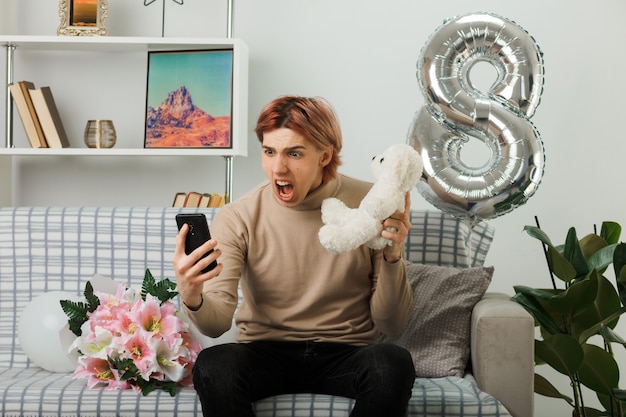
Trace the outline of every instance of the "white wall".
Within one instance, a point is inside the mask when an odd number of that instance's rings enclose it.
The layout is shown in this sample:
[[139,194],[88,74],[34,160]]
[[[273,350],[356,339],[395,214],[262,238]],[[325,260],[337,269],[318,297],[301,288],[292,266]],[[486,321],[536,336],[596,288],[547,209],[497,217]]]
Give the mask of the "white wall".
[[[546,168],[541,187],[526,205],[491,221],[498,231],[487,261],[497,268],[491,289],[511,294],[513,285],[549,286],[548,277],[539,244],[521,231],[525,225],[534,223],[533,216],[538,216],[544,229],[559,242],[563,239],[569,226],[576,226],[582,236],[604,220],[614,220],[626,225],[623,164],[626,151],[622,112],[626,89],[623,47],[626,31],[623,21],[626,5],[622,0],[600,0],[593,3],[581,0],[529,0],[522,2],[491,0],[423,2],[412,0],[379,1],[367,0],[235,0],[235,35],[250,47],[249,125],[251,130],[261,106],[281,94],[325,95],[337,109],[345,134],[343,173],[370,180],[369,158],[392,143],[403,142],[413,115],[425,102],[416,83],[415,68],[418,53],[430,34],[447,18],[462,13],[484,11],[499,14],[517,22],[534,37],[545,56],[545,84],[541,102],[533,119],[545,144]],[[91,200],[95,204],[165,204],[182,187],[180,179],[168,181],[171,174],[157,174],[169,168],[167,160],[154,163],[136,162],[128,170],[126,162],[109,169],[120,181],[139,176],[136,192],[126,193],[107,187]],[[186,1],[183,7],[166,0],[166,36],[225,36],[225,2]],[[58,25],[57,4],[52,0],[4,0],[0,6],[0,32],[15,34],[54,34]],[[141,1],[110,0],[110,35],[161,36],[161,0],[146,8]],[[21,190],[23,203],[36,202],[40,195],[57,204],[76,201],[73,196],[89,191],[69,191],[63,195],[40,184],[41,169],[52,170],[75,180],[76,175],[52,164],[38,162],[23,165],[24,187],[35,191]],[[240,195],[263,177],[258,162],[260,154],[255,138],[250,134],[249,156],[235,161],[235,196]],[[213,190],[222,188],[222,162],[215,158],[206,162],[216,167],[186,167],[187,189]],[[557,400],[536,397],[537,417],[556,415],[568,409]],[[414,208],[432,208],[417,192],[412,193]],[[46,71],[36,68],[31,75],[46,78]],[[79,133],[85,122],[77,119],[75,129]],[[122,114],[115,123],[121,126],[127,122]],[[8,10],[16,14],[15,20],[5,18]],[[82,189],[94,188],[87,178]]]

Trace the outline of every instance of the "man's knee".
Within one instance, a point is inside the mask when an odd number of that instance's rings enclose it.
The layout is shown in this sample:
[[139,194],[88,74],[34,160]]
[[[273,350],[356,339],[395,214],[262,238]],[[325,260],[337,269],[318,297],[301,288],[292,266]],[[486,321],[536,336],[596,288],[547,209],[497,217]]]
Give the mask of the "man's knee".
[[222,384],[227,384],[229,379],[238,373],[236,368],[240,367],[245,361],[245,352],[243,352],[240,344],[224,344],[210,347],[205,349],[200,352],[194,366],[193,373],[193,377],[194,385],[205,385],[212,380],[221,381]]
[[378,380],[380,389],[388,389],[393,390],[397,393],[404,392],[412,387],[416,376],[413,362],[410,353],[405,349],[397,345],[380,343],[372,346],[371,353],[371,362]]

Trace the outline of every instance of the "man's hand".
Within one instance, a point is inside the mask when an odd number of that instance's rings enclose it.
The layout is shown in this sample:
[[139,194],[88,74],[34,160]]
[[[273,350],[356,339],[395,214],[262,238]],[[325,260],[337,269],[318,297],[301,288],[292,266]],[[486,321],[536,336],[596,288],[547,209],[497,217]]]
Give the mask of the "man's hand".
[[[189,229],[187,224],[184,224],[176,237],[176,244],[173,259],[173,264],[176,277],[177,289],[182,301],[190,310],[198,310],[202,304],[202,297],[203,283],[219,275],[223,266],[220,264],[212,270],[205,273],[200,272],[221,255],[221,251],[217,246],[217,242],[213,239],[208,241],[188,255],[185,252],[185,240]],[[206,258],[201,257],[212,249],[214,250]]]
[[383,254],[386,261],[392,263],[399,261],[402,256],[402,252],[404,248],[404,242],[411,228],[410,217],[410,206],[411,208],[410,192],[407,192],[405,198],[405,205],[404,212],[397,211],[389,217],[383,221],[383,230],[381,234],[382,237],[390,240],[393,243],[383,249]]

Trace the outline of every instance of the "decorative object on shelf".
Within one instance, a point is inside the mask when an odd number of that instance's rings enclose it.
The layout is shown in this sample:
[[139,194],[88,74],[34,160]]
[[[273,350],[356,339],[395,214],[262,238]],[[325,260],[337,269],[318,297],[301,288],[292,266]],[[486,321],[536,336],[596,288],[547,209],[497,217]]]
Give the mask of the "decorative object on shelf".
[[59,14],[61,22],[57,30],[57,35],[82,36],[107,36],[108,30],[105,26],[105,21],[108,16],[108,5],[107,0],[60,0],[59,7]]
[[210,148],[229,149],[233,147],[232,134],[233,90],[233,49],[221,49],[215,50],[181,51],[148,51],[148,65],[145,134],[144,148]]
[[[162,3],[162,25],[161,36],[164,37],[165,17],[165,0],[163,0]],[[149,6],[157,1],[155,0],[144,0],[144,6]],[[184,0],[171,0],[176,4],[180,5],[184,5]]]
[[90,148],[110,148],[114,146],[116,142],[116,132],[112,120],[89,120],[86,125],[84,136],[85,145]]
[[[418,83],[427,103],[415,116],[410,127],[408,140],[420,153],[424,161],[424,175],[416,187],[427,201],[446,212],[474,223],[505,214],[526,202],[537,190],[544,171],[544,149],[539,134],[530,120],[539,104],[544,82],[543,56],[533,38],[522,28],[508,19],[488,13],[476,13],[457,16],[448,20],[436,30],[421,50],[417,65]],[[497,77],[487,91],[479,91],[471,76],[476,64],[485,64],[496,69]],[[464,147],[467,143],[476,144],[489,156],[479,163],[468,163]]]
[[[202,347],[193,337],[190,325],[179,317],[176,306],[171,300],[178,295],[175,282],[165,278],[158,283],[147,268],[140,292],[124,283],[117,285],[115,294],[94,289],[94,285],[88,280],[84,293],[85,301],[61,300],[61,306],[68,318],[69,329],[77,336],[69,351],[78,351],[78,366],[74,373],[74,378],[88,378],[88,388],[104,386],[109,389],[135,389],[145,395],[159,388],[174,396],[178,386],[192,386],[191,369]],[[96,276],[100,281],[109,280],[108,287],[115,281],[102,277]]]

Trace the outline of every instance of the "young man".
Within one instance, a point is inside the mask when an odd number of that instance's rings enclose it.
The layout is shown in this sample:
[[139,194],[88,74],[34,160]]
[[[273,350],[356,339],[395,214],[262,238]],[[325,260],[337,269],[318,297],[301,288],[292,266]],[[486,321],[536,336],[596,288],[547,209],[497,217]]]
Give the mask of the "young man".
[[[379,334],[397,334],[405,328],[412,300],[403,259],[403,247],[410,225],[408,214],[410,203],[408,196],[405,212],[398,212],[384,221],[382,235],[393,243],[378,252],[363,246],[346,254],[331,254],[319,244],[318,233],[321,226],[321,203],[327,197],[337,197],[351,207],[356,207],[372,185],[338,174],[342,139],[338,121],[330,105],[324,99],[287,96],[272,101],[261,111],[255,131],[263,149],[262,166],[267,180],[238,200],[223,207],[216,215],[211,226],[213,239],[187,256],[183,251],[187,228],[183,227],[177,237],[174,260],[178,290],[189,317],[204,334],[215,338],[230,328],[237,304],[239,284],[244,297],[235,317],[239,330],[238,343],[214,346],[201,352],[193,371],[195,388],[200,398],[204,416],[254,416],[251,403],[266,397],[285,393],[306,392],[338,395],[357,399],[351,416],[404,416],[415,377],[412,359],[407,351],[395,345],[376,343]],[[202,274],[201,270],[217,258],[220,264],[212,271]],[[201,256],[212,248],[214,253],[201,260]]]

